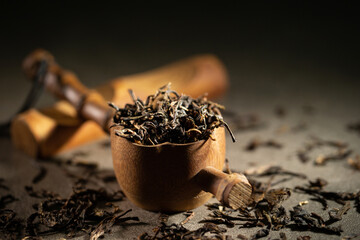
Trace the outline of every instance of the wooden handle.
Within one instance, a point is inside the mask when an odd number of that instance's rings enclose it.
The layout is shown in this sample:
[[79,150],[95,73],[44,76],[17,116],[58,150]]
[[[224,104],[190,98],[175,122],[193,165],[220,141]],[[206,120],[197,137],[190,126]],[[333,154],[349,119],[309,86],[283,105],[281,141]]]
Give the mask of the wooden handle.
[[252,188],[246,177],[244,175],[236,173],[231,174],[227,174],[213,167],[206,167],[199,172],[195,177],[196,183],[200,186],[202,190],[212,193],[221,203],[234,209],[242,208],[247,206],[249,204],[252,192]]
[[80,116],[88,120],[92,120],[99,124],[105,131],[108,131],[108,123],[112,113],[105,100],[101,95],[94,90],[90,90],[80,82],[74,74],[61,68],[55,61],[51,54],[44,50],[37,50],[32,53],[24,60],[23,67],[26,75],[31,79],[32,79],[39,62],[42,61],[46,61],[48,65],[48,69],[43,81],[45,88],[50,92],[59,98],[68,101],[73,106],[74,106]]

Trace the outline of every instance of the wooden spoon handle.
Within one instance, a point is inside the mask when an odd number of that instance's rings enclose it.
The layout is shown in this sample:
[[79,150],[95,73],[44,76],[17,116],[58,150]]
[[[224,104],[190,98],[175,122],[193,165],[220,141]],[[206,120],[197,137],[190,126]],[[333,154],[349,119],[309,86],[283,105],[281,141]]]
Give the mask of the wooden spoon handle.
[[99,124],[107,133],[109,131],[108,126],[109,121],[112,115],[112,110],[108,107],[106,102],[104,98],[98,93],[94,90],[90,90],[83,85],[78,80],[75,75],[67,71],[63,71],[56,73],[58,74],[49,71],[45,77],[44,81],[44,85],[46,89],[61,99],[67,100],[69,102],[75,107],[78,113],[83,119],[92,120]]
[[94,90],[91,90],[82,84],[74,74],[61,68],[50,53],[44,50],[39,49],[31,53],[23,62],[23,68],[28,78],[32,79],[38,64],[41,61],[46,61],[48,65],[48,69],[43,82],[44,85],[47,90],[59,98],[66,100],[74,106],[81,117],[85,119],[92,120],[99,124],[104,130],[108,132],[108,123],[113,111],[108,107],[104,98]]
[[212,193],[221,203],[234,209],[242,208],[247,206],[250,202],[252,192],[252,188],[246,177],[244,175],[236,173],[231,174],[227,174],[213,167],[206,167],[199,172],[195,177],[195,182],[200,186],[202,190]]

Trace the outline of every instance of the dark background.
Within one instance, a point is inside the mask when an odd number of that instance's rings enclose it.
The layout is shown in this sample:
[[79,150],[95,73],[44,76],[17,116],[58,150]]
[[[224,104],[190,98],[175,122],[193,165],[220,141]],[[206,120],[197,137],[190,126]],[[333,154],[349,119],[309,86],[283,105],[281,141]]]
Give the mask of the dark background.
[[[54,53],[64,66],[70,54],[75,64],[67,67],[80,72],[85,70],[81,66],[95,67],[105,78],[113,77],[108,72],[117,69],[119,74],[135,72],[145,70],[142,66],[151,64],[155,67],[161,63],[198,53],[209,52],[216,54],[229,64],[228,59],[233,58],[254,62],[263,62],[269,64],[275,61],[285,65],[291,64],[303,69],[312,68],[329,68],[351,76],[358,76],[359,30],[357,9],[348,2],[315,4],[296,1],[290,4],[276,1],[253,4],[224,3],[212,5],[206,2],[162,4],[119,4],[103,3],[95,4],[45,1],[44,2],[30,1],[19,2],[10,1],[1,3],[1,70],[10,71],[19,66],[23,57],[36,47],[42,47]],[[117,64],[122,61],[127,62],[127,67]],[[265,68],[259,64],[258,69]]]
[[[320,89],[322,85],[329,85],[335,92],[339,85],[351,85],[350,89],[359,88],[359,29],[357,8],[348,2],[327,3],[281,2],[277,1],[250,3],[220,3],[212,5],[207,2],[188,3],[156,4],[100,3],[90,5],[86,2],[25,1],[21,3],[13,1],[1,2],[0,74],[1,115],[8,111],[6,104],[19,105],[30,86],[25,80],[20,69],[22,59],[32,50],[39,47],[47,49],[54,54],[60,64],[78,74],[82,82],[91,87],[115,77],[144,71],[193,54],[204,53],[214,53],[222,59],[229,70],[231,83],[242,88],[250,86],[240,84],[245,77],[247,82],[259,82],[266,78],[268,84],[290,84],[296,88],[303,80],[287,78],[280,81],[282,75],[290,72],[303,73],[325,72],[329,75],[341,75],[343,79],[335,79],[324,77],[311,79],[311,82]],[[7,96],[10,92],[18,96],[10,101]],[[52,101],[46,98],[45,102]]]

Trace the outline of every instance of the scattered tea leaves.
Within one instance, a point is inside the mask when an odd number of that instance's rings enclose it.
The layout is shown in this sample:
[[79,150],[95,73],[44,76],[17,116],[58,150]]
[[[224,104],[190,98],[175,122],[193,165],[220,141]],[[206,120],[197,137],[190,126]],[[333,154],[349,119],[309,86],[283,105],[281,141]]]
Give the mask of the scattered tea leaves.
[[245,115],[230,111],[226,109],[225,108],[222,112],[229,125],[234,132],[250,130],[255,130],[260,128],[265,125],[263,124],[258,115],[254,114],[249,114]]
[[305,179],[307,178],[305,174],[289,171],[284,169],[280,166],[268,165],[263,165],[265,166],[261,166],[253,168],[248,169],[243,173],[248,176],[258,177],[280,175],[286,175],[300,178]]
[[282,106],[277,106],[276,108],[275,106],[274,112],[277,117],[282,118],[286,116],[287,114],[287,113],[286,109]]
[[309,240],[312,238],[309,236],[300,236],[296,238],[298,239],[296,240]]
[[328,212],[330,218],[328,222],[326,224],[328,225],[334,222],[342,220],[342,216],[347,213],[347,212],[350,208],[350,202],[348,201],[339,209],[333,209]]
[[347,129],[351,131],[353,131],[359,134],[360,136],[360,121],[352,123],[351,123],[347,125]]
[[348,158],[347,163],[353,168],[360,171],[360,155],[357,155],[353,158]]
[[310,214],[300,206],[298,205],[294,207],[292,211],[290,211],[291,217],[295,224],[295,226],[293,225],[289,225],[288,227],[295,231],[298,230],[308,230],[314,232],[318,232],[322,233],[340,235],[342,231],[341,227],[340,226],[336,227],[331,227],[320,224],[319,223],[318,218],[316,215]]
[[41,166],[40,165],[39,173],[33,178],[32,182],[33,184],[37,184],[39,182],[44,179],[47,173],[47,171],[45,167]]
[[285,233],[284,232],[280,232],[280,234],[279,232],[280,240],[287,240],[287,237]]
[[102,237],[103,237],[104,234],[110,232],[111,229],[113,225],[122,223],[130,220],[134,221],[138,221],[140,220],[136,217],[122,217],[124,216],[132,210],[130,209],[123,213],[118,213],[113,216],[109,216],[103,219],[95,228],[91,233],[90,236],[90,240],[96,240]]
[[311,200],[315,200],[318,201],[323,204],[324,209],[328,209],[328,205],[327,201],[329,200],[334,201],[340,204],[345,205],[347,200],[348,201],[358,201],[358,200],[360,196],[360,191],[356,192],[341,192],[325,191],[323,190],[323,186],[327,185],[326,181],[319,179],[318,178],[315,182],[309,181],[309,185],[303,186],[296,186],[294,191],[298,192],[308,194],[314,197],[315,198]]
[[18,199],[13,196],[14,195],[8,194],[7,195],[1,196],[0,199],[0,209],[5,208],[6,206],[6,205],[18,200]]
[[13,210],[7,209],[1,209],[0,207],[0,239],[8,239],[12,240],[19,239],[20,236],[24,227],[22,219],[16,218],[16,214]]
[[258,230],[253,236],[252,235],[250,239],[253,240],[262,238],[268,236],[270,231],[267,229],[262,229]]
[[0,189],[9,190],[9,188],[2,182],[6,181],[2,178],[0,178]]
[[195,212],[191,211],[186,212],[184,215],[187,216],[186,219],[185,219],[179,224],[183,225],[185,224],[191,219],[195,216]]
[[320,155],[315,159],[314,164],[317,165],[325,165],[328,161],[337,160],[342,160],[348,157],[352,152],[353,151],[348,148],[348,144],[347,144],[343,142],[330,140],[324,140],[320,138],[312,136],[311,141],[305,144],[304,148],[301,149],[297,151],[297,155],[300,161],[304,163],[305,163],[311,160],[310,156],[309,156],[312,151],[317,148],[325,146],[333,148],[335,148],[336,152],[326,155]]
[[[189,230],[180,224],[176,224],[166,225],[165,223],[161,223],[159,226],[153,229],[154,235],[152,236],[145,232],[138,237],[139,240],[154,240],[152,239],[159,240],[159,239],[166,240],[178,239],[191,240],[200,239],[204,240],[219,239],[232,239],[231,237],[224,234],[227,230],[216,225],[212,223],[206,223],[201,227],[195,230]],[[203,236],[208,233],[211,235]]]
[[276,141],[271,139],[269,140],[264,141],[259,139],[254,139],[250,141],[245,148],[246,151],[255,151],[257,148],[262,147],[268,147],[275,148],[279,149],[283,147],[284,146],[280,143]]
[[318,156],[315,161],[315,165],[325,165],[328,161],[339,160],[343,160],[347,158],[352,152],[352,150],[340,148],[337,153],[333,154],[325,155],[326,156],[322,155]]

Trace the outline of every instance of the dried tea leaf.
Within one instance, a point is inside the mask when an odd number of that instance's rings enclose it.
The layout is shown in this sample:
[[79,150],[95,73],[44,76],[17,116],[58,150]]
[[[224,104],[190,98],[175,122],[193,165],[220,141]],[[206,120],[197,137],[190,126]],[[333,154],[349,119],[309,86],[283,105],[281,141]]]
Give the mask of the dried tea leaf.
[[295,223],[296,227],[294,226],[290,226],[292,230],[308,230],[314,232],[318,232],[335,235],[340,235],[342,231],[341,227],[340,226],[336,227],[331,227],[320,224],[319,223],[318,216],[314,215],[315,214],[310,214],[300,206],[298,205],[294,207],[292,211],[290,211],[291,216],[291,220]]
[[245,148],[246,151],[253,151],[260,147],[270,147],[279,149],[283,147],[283,145],[275,140],[272,139],[264,141],[259,139],[254,139],[250,141]]
[[315,165],[324,165],[329,161],[339,160],[343,160],[347,158],[352,152],[352,150],[348,149],[341,148],[336,152],[338,153],[335,153],[327,155],[320,155],[316,158],[315,163]]
[[360,171],[360,155],[357,155],[353,158],[348,158],[347,163],[352,167],[355,169]]
[[296,238],[298,239],[296,240],[309,240],[312,238],[309,236],[300,236]]
[[287,240],[287,237],[285,233],[284,232],[280,232],[279,235],[281,240]]
[[244,236],[246,235],[239,234],[238,233],[237,238],[243,240],[248,240],[248,237]]
[[353,131],[359,134],[360,136],[360,121],[358,122],[352,123],[347,125],[347,129],[351,131]]
[[258,230],[253,236],[252,235],[250,239],[252,240],[259,239],[265,237],[269,235],[269,230],[267,229],[262,229]]
[[112,103],[108,104],[116,110],[113,120],[114,124],[110,127],[117,127],[115,134],[136,143],[146,145],[154,145],[167,142],[172,143],[186,143],[209,139],[215,128],[223,126],[228,130],[234,142],[234,137],[228,126],[224,121],[220,111],[224,107],[216,103],[207,100],[205,96],[195,99],[185,95],[181,95],[170,89],[170,84],[162,87],[153,95],[148,96],[145,103],[135,97],[134,93],[130,90],[130,94],[133,100],[134,104],[126,104],[124,108],[119,108]]
[[287,112],[283,106],[277,106],[274,110],[274,112],[277,117],[282,118],[286,116]]
[[18,200],[18,199],[13,196],[14,195],[8,194],[7,195],[1,196],[0,199],[0,209],[5,208],[6,206],[6,205]]
[[191,211],[186,212],[184,215],[187,216],[186,219],[185,219],[179,224],[183,225],[186,224],[189,220],[195,216],[195,212]]
[[327,225],[334,223],[334,222],[342,220],[342,216],[347,213],[347,212],[350,208],[350,202],[348,201],[339,209],[333,209],[328,212],[330,219],[326,222],[326,226]]
[[[143,233],[137,238],[141,240],[160,239],[164,239],[168,240],[177,239],[193,240],[198,239],[208,239],[206,240],[215,239],[232,239],[231,236],[225,235],[226,229],[220,227],[212,223],[206,223],[201,227],[195,230],[190,231],[180,224],[176,224],[166,225],[165,223],[161,223],[161,225],[157,227],[153,230],[154,234],[153,236],[147,233]],[[213,235],[203,236],[208,233]]]
[[224,109],[222,112],[229,125],[234,132],[241,131],[251,130],[255,130],[260,128],[264,125],[257,114],[250,114],[244,115]]
[[3,182],[6,181],[2,178],[0,178],[0,189],[10,190],[9,189],[5,184],[4,186]]
[[137,217],[123,217],[131,211],[133,211],[130,209],[123,213],[118,213],[113,216],[109,216],[103,219],[95,228],[91,233],[90,236],[90,240],[96,240],[99,238],[103,237],[104,234],[110,231],[113,225],[122,223],[130,220],[135,221],[139,221],[139,218]]
[[297,155],[300,161],[304,163],[308,162],[310,159],[309,155],[314,149],[325,146],[331,147],[336,149],[337,151],[338,152],[332,154],[326,155],[319,155],[314,162],[316,166],[317,165],[324,165],[327,161],[334,160],[341,160],[345,158],[350,155],[352,151],[348,148],[348,144],[347,144],[343,142],[330,140],[324,140],[318,137],[312,136],[311,141],[306,144],[305,144],[304,148],[297,151]]
[[0,209],[0,238],[3,239],[8,239],[12,240],[19,239],[20,236],[24,227],[22,219],[16,218],[16,214],[13,210],[7,209]]
[[243,173],[247,176],[252,176],[261,177],[265,176],[282,175],[286,175],[300,178],[305,179],[307,178],[305,174],[299,173],[294,172],[283,169],[281,166],[267,165],[263,165],[265,166],[261,166],[253,168],[248,169]]

